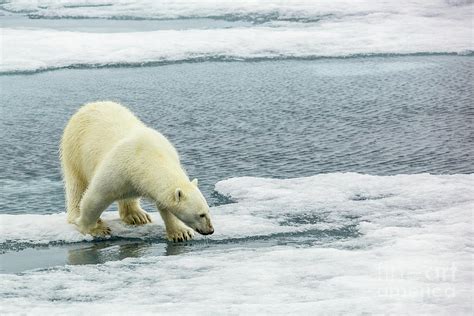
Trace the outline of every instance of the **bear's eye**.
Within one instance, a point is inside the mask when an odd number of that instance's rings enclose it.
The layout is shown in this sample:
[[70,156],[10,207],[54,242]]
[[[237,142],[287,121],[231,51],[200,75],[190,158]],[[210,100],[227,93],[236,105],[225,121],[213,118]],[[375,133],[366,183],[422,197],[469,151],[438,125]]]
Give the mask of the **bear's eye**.
[[200,214],[199,216],[202,218],[206,217],[205,216],[205,214]]

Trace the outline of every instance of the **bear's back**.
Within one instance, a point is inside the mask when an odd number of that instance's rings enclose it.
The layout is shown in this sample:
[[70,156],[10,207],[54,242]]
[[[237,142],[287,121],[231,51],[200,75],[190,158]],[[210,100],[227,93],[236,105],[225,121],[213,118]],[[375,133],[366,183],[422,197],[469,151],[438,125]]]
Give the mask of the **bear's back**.
[[67,125],[64,132],[61,144],[61,148],[63,159],[67,160],[73,165],[76,170],[80,171],[85,179],[89,180],[95,169],[109,151],[121,141],[138,129],[146,127],[135,115],[126,108],[117,103],[108,101],[106,102],[98,102],[86,104],[82,107],[72,116]]

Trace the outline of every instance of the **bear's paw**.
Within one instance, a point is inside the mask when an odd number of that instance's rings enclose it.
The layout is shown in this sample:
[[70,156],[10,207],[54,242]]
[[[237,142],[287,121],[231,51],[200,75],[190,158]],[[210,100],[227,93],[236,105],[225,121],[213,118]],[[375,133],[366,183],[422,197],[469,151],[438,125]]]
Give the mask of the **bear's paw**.
[[194,236],[194,231],[190,228],[186,227],[183,225],[184,226],[173,228],[175,229],[167,230],[167,238],[169,241],[180,242],[191,240]]
[[111,234],[111,230],[105,223],[105,222],[100,219],[98,219],[97,224],[90,228],[86,228],[82,226],[78,223],[77,224],[79,231],[83,234],[90,234],[91,236],[98,237],[105,237],[110,235]]

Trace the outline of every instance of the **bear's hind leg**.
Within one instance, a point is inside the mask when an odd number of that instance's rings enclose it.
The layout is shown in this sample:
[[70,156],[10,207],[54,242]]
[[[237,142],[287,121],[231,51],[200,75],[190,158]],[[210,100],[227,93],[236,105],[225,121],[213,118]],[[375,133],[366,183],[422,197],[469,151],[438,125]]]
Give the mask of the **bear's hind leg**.
[[67,219],[69,223],[73,224],[80,215],[80,205],[81,199],[87,187],[87,185],[76,175],[66,169],[64,177],[65,185],[66,196],[67,206]]
[[143,210],[140,206],[139,199],[126,199],[118,201],[119,209],[119,214],[122,221],[127,224],[132,225],[141,225],[151,223],[151,218],[148,213]]

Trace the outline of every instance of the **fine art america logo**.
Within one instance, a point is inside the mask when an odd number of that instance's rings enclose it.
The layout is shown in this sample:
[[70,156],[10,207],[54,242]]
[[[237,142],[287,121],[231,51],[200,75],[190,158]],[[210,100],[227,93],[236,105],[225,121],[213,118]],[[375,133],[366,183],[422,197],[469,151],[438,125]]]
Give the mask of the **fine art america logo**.
[[388,266],[379,264],[378,269],[378,279],[384,282],[379,288],[377,293],[381,296],[392,297],[417,298],[435,298],[439,299],[444,298],[448,299],[456,297],[456,291],[454,285],[456,278],[457,266],[453,263],[449,266],[436,266],[426,267],[421,274],[419,270],[411,272],[409,268],[392,265]]

